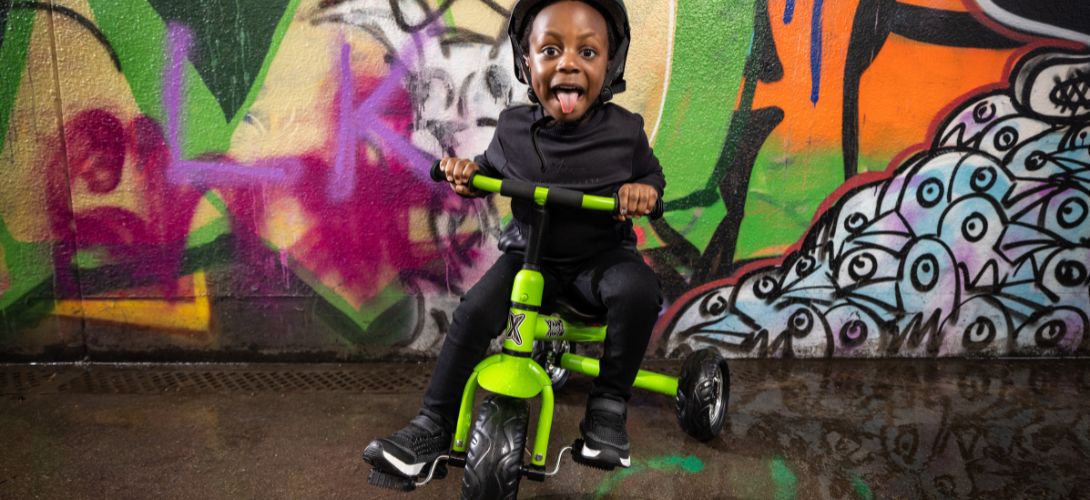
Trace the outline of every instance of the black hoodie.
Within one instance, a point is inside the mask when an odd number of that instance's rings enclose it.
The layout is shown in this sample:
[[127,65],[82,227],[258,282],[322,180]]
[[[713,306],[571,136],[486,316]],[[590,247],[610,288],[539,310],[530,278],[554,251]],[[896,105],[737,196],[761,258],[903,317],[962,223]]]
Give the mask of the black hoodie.
[[[493,138],[486,152],[473,159],[484,175],[572,189],[599,196],[611,196],[625,183],[642,183],[655,187],[661,198],[665,184],[661,166],[650,148],[641,117],[614,103],[594,107],[580,123],[569,125],[553,121],[534,127],[535,122],[544,122],[542,107],[535,105],[514,106],[501,112]],[[635,236],[630,221],[615,221],[610,213],[550,207],[549,231],[542,247],[542,257],[545,262],[576,263],[600,252],[622,246],[635,249]],[[525,240],[532,217],[532,201],[512,199],[513,220],[500,237],[500,249],[504,251],[521,251],[525,249]]]

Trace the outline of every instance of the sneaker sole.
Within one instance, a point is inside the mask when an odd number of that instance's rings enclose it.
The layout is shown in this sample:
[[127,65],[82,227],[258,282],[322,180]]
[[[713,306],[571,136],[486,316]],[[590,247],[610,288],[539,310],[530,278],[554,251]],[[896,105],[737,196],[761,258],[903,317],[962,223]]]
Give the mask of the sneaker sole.
[[617,453],[610,450],[597,450],[590,447],[584,440],[580,452],[581,457],[587,460],[597,462],[606,465],[613,466],[630,467],[630,456],[620,457]]
[[413,464],[407,463],[390,453],[382,449],[377,443],[373,443],[366,448],[363,453],[363,459],[372,466],[388,473],[394,473],[409,478],[418,476],[423,468],[429,462],[424,462]]

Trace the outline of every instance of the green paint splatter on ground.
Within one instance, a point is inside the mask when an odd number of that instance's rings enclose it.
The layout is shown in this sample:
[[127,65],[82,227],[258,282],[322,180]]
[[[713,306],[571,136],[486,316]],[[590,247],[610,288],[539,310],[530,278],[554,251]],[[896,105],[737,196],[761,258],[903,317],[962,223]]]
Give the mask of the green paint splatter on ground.
[[700,459],[692,455],[685,456],[669,455],[650,459],[645,462],[633,461],[632,466],[624,469],[620,469],[606,477],[595,491],[595,497],[600,498],[612,491],[625,479],[638,473],[651,471],[668,472],[678,470],[692,474],[698,473],[704,470],[705,466]]
[[796,495],[797,478],[791,471],[782,457],[776,457],[770,461],[770,470],[775,489],[774,499],[783,500],[794,499]]
[[874,500],[874,494],[866,483],[858,473],[852,473],[852,485],[861,500]]

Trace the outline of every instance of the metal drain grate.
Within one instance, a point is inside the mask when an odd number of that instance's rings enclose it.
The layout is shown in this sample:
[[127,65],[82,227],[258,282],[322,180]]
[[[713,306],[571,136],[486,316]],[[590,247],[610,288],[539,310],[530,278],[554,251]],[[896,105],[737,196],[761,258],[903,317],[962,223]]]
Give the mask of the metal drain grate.
[[359,368],[336,370],[312,368],[302,365],[296,368],[267,369],[206,367],[181,369],[168,366],[154,366],[137,368],[108,366],[39,368],[39,367],[0,366],[0,394],[21,394],[37,392],[108,394],[143,394],[188,392],[195,393],[219,392],[238,393],[273,392],[329,392],[379,393],[422,392],[426,387],[432,370],[414,365],[389,365],[377,366],[359,365]]
[[29,370],[9,371],[5,370],[0,372],[0,393],[23,393],[31,391],[40,387],[42,383],[50,374],[39,370],[27,369]]

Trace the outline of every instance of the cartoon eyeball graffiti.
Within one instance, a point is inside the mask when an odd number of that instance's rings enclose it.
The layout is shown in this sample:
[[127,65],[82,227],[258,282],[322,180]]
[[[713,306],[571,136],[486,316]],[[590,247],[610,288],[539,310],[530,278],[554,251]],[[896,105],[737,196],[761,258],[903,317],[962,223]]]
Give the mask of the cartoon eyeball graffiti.
[[744,352],[753,335],[753,327],[731,312],[730,302],[735,286],[726,285],[708,290],[690,302],[688,307],[681,311],[672,329],[675,333],[671,335],[666,347],[667,354],[674,355],[684,351],[690,352],[708,346],[716,346],[725,355],[731,352]]
[[776,311],[764,317],[758,318],[762,331],[767,331],[769,335],[769,350],[768,355],[789,357],[793,356],[824,357],[831,355],[833,344],[829,329],[823,315],[818,311],[804,304],[780,304]]
[[828,264],[822,257],[825,253],[818,247],[809,252],[797,254],[788,260],[785,265],[786,273],[779,287],[780,297],[798,300],[826,300],[829,294],[833,292],[834,286],[828,271]]
[[986,155],[972,153],[965,156],[959,161],[953,173],[949,196],[951,200],[955,202],[963,197],[976,194],[986,196],[1001,204],[1010,189],[1013,181],[1007,171],[997,162],[992,158]]
[[897,208],[898,213],[906,220],[915,235],[922,236],[935,234],[937,229],[936,223],[951,201],[949,196],[952,174],[957,166],[965,156],[965,152],[947,152],[934,157],[921,164],[908,177]]
[[774,267],[756,271],[743,276],[738,282],[734,290],[734,294],[731,298],[731,305],[735,310],[761,308],[769,306],[778,295],[780,290],[781,276],[782,272],[781,268]]
[[939,231],[939,239],[946,243],[957,258],[957,262],[966,275],[961,277],[967,288],[994,285],[1000,282],[1000,277],[1006,275],[1010,265],[996,251],[1007,221],[1001,210],[992,199],[983,196],[975,195],[963,199],[952,205],[942,218]]
[[847,195],[836,207],[837,212],[831,230],[832,234],[831,241],[831,251],[834,258],[840,255],[845,241],[861,232],[868,224],[877,218],[875,199],[877,199],[883,184],[877,183],[862,187]]
[[1017,110],[1012,100],[1004,90],[999,90],[980,96],[967,102],[954,112],[952,116],[944,125],[936,138],[935,148],[946,147],[959,147],[976,148],[980,137],[983,130],[996,121],[1016,114]]
[[904,313],[910,315],[921,314],[927,319],[938,313],[941,319],[954,310],[959,301],[961,293],[961,282],[955,267],[955,260],[948,247],[944,242],[933,238],[922,238],[915,241],[908,249],[898,272],[897,295]]
[[1020,144],[1009,152],[1003,159],[1003,164],[1015,179],[1029,179],[1046,180],[1066,174],[1066,170],[1055,158],[1056,152],[1060,151],[1067,132],[1066,128],[1054,128],[1046,131]]
[[1052,304],[1061,304],[1079,308],[1083,310],[1090,310],[1090,269],[1090,248],[1084,247],[1057,250],[1045,261],[1043,269],[1038,276],[1038,285],[1047,296]]
[[850,298],[854,297],[882,305],[888,311],[894,311],[897,306],[897,276],[900,260],[895,254],[882,248],[865,247],[848,253],[839,260],[835,271],[837,288],[842,295]]
[[1015,336],[1014,354],[1056,355],[1071,354],[1075,352],[1086,342],[1087,335],[1088,321],[1085,309],[1081,310],[1073,307],[1058,307],[1053,309],[1047,309],[1032,317],[1019,328]]
[[873,352],[879,349],[883,332],[880,318],[866,309],[850,303],[844,302],[831,308],[825,312],[825,318],[832,336],[834,348],[834,355],[843,356],[849,356],[854,352]]
[[989,126],[984,132],[977,150],[982,153],[986,154],[1001,160],[1007,159],[1011,152],[1023,145],[1038,138],[1053,128],[1050,123],[1024,116],[1012,116],[997,121]]
[[1071,243],[1078,244],[1085,244],[1090,243],[1090,192],[1080,187],[1072,186],[1055,192],[1044,201],[1039,220],[1042,228]]
[[999,355],[1006,354],[1009,339],[1013,331],[1009,313],[997,299],[987,295],[979,295],[970,298],[959,305],[955,314],[950,316],[941,327],[942,341],[939,351],[939,356],[978,355]]

